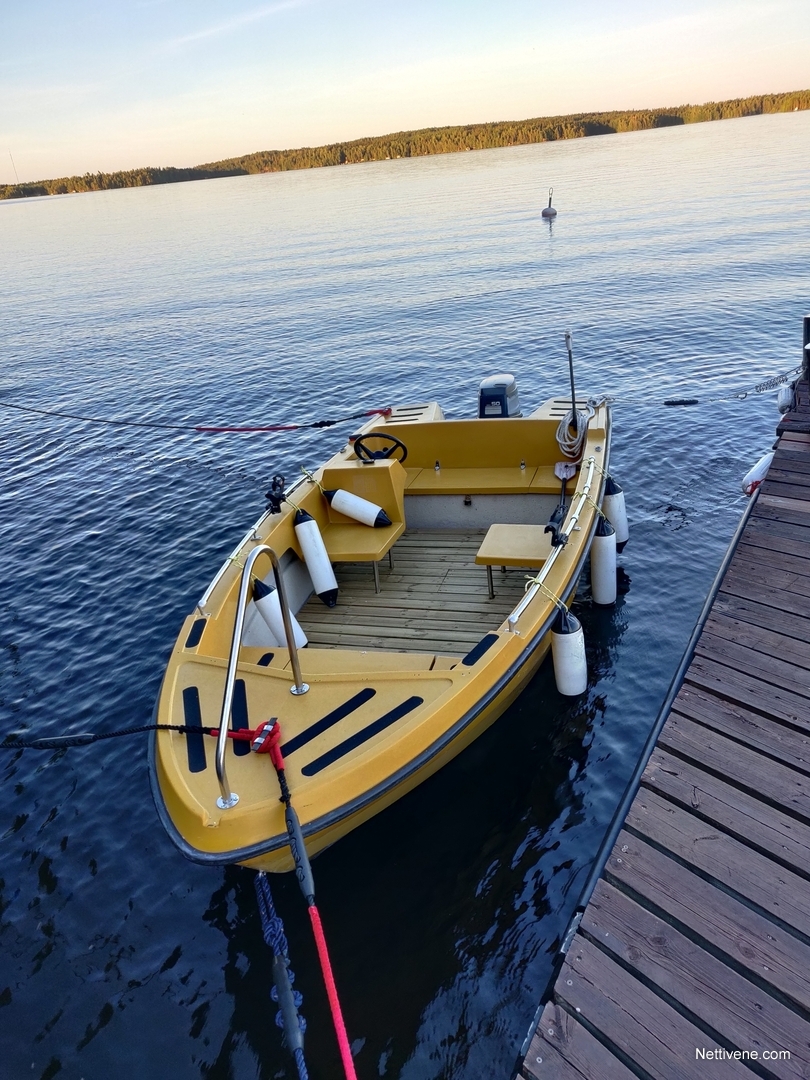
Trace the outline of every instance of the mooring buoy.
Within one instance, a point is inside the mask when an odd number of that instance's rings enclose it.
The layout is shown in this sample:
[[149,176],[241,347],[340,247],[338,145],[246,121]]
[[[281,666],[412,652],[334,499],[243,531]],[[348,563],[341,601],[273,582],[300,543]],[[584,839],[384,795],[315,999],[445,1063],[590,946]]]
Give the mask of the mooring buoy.
[[544,208],[541,213],[542,217],[547,219],[557,217],[557,211],[552,206],[552,202],[553,188],[549,187],[549,198],[548,207]]

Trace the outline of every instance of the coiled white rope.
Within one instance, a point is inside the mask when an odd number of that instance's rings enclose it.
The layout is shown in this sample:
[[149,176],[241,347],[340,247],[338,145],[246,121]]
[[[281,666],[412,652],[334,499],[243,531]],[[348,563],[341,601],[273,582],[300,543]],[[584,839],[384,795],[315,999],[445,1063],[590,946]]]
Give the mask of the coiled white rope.
[[572,460],[578,460],[581,456],[587,438],[588,426],[597,409],[609,399],[604,397],[588,399],[584,410],[570,409],[561,420],[556,432],[556,437],[561,453]]

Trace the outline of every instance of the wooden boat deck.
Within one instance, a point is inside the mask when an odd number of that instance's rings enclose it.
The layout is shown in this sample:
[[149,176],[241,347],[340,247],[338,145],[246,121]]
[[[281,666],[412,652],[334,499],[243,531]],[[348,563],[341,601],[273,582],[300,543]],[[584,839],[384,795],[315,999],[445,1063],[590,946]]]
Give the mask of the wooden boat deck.
[[810,1078],[810,433],[807,383],[800,384],[797,410],[783,420],[774,461],[746,524],[621,831],[585,911],[523,1061],[519,1075],[532,1080],[680,1080],[684,1078]]
[[494,571],[495,599],[488,599],[486,567],[475,565],[474,558],[486,534],[486,530],[406,530],[393,549],[394,569],[390,569],[386,558],[379,564],[381,592],[375,595],[371,563],[338,564],[335,569],[340,591],[337,607],[328,610],[317,597],[312,597],[297,616],[311,644],[320,647],[434,653],[462,657],[474,647],[487,631],[495,628],[508,616],[523,594],[526,572],[509,568],[505,574]]

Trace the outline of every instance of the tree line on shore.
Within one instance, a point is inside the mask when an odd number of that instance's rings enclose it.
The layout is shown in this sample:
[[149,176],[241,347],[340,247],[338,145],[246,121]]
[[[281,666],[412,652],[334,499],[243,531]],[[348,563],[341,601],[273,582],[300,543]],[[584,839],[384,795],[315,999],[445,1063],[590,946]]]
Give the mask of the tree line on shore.
[[0,186],[0,199],[18,198],[143,186],[266,172],[275,172],[511,146],[657,128],[770,113],[797,111],[810,109],[810,90],[799,91],[663,109],[604,112],[424,129],[299,149],[263,151],[189,168],[150,167]]

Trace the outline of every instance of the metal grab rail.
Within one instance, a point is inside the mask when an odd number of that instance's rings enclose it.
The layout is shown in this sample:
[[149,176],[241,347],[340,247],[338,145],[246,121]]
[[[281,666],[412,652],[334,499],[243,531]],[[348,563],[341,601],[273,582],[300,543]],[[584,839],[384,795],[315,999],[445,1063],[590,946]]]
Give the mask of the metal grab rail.
[[237,603],[233,635],[227,671],[216,753],[216,773],[222,795],[216,799],[219,809],[230,809],[238,803],[239,796],[229,788],[225,766],[225,751],[233,697],[235,677],[244,625],[247,597],[250,584],[252,568],[260,554],[267,553],[271,560],[294,678],[294,685],[290,689],[293,694],[298,695],[306,693],[310,687],[303,682],[287,597],[278,557],[275,551],[267,545],[260,544],[248,554],[242,573]]
[[[563,544],[554,549],[535,578],[533,583],[508,618],[508,629],[515,634],[518,620],[541,588],[542,583],[548,575],[561,551],[565,548]],[[576,510],[571,513],[562,534],[568,538],[576,526],[583,508],[589,498],[594,472],[596,466],[595,459],[592,455],[588,460],[588,472],[587,479],[580,492],[580,498]]]

